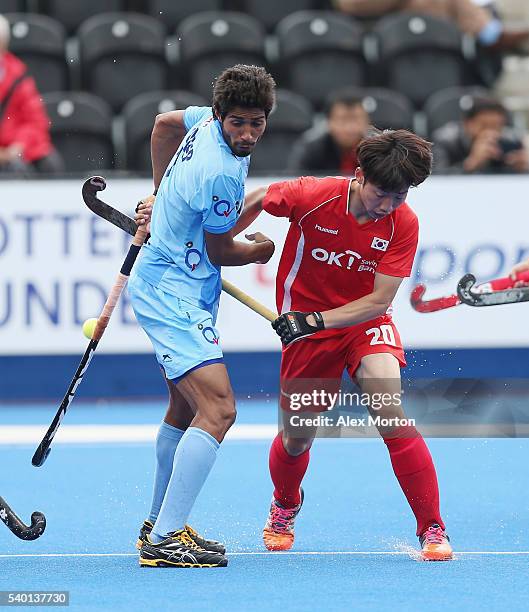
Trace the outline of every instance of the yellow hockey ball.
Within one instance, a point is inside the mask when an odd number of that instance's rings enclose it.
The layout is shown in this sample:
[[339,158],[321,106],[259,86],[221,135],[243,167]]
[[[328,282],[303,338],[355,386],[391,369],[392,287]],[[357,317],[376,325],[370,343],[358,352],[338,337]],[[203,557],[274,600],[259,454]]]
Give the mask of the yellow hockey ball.
[[97,318],[91,318],[86,320],[83,324],[82,329],[84,335],[87,339],[91,339],[97,323]]

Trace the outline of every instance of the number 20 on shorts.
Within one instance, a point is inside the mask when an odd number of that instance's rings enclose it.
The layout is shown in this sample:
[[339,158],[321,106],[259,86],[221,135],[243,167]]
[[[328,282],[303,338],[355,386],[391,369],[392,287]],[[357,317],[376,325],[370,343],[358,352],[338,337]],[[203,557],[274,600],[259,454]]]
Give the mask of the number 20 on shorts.
[[366,335],[373,335],[369,345],[380,345],[385,344],[387,345],[396,346],[394,331],[392,326],[384,324],[379,327],[374,327],[365,331]]

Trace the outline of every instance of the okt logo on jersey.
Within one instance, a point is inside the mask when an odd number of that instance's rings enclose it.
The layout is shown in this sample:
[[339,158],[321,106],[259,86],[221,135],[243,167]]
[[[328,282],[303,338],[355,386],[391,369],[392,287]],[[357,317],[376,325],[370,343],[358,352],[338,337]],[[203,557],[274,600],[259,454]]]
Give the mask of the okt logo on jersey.
[[329,265],[335,265],[341,268],[344,267],[349,271],[357,259],[361,260],[362,256],[355,251],[348,250],[344,252],[338,253],[334,251],[329,252],[322,248],[314,248],[311,253],[314,259],[318,261],[325,262]]
[[203,336],[208,343],[218,345],[220,338],[217,332],[213,327],[209,326],[205,326],[201,323],[202,324],[198,324],[198,328],[202,333]]
[[216,215],[223,217],[228,217],[235,208],[235,206],[227,200],[220,199],[218,196],[214,195],[212,199],[214,203],[214,211]]

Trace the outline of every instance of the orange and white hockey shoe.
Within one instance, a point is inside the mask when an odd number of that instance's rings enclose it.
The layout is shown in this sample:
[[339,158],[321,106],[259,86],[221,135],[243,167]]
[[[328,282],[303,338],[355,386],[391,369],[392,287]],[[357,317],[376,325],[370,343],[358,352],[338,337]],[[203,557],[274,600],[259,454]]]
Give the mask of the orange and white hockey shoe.
[[422,547],[421,556],[423,560],[430,561],[445,561],[453,559],[453,552],[449,538],[442,527],[437,524],[433,524],[420,536],[419,541]]
[[263,530],[263,540],[267,549],[273,551],[282,551],[289,550],[292,546],[294,542],[294,522],[302,506],[304,498],[304,493],[301,487],[300,492],[301,499],[299,504],[290,508],[284,508],[273,496],[267,521]]

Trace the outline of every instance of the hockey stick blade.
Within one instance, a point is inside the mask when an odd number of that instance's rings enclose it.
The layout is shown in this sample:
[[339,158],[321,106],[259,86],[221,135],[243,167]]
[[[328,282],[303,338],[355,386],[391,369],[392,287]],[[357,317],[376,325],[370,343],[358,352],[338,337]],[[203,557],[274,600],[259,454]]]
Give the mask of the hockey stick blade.
[[135,235],[138,228],[133,219],[125,214],[109,205],[97,197],[97,193],[106,188],[106,182],[104,178],[99,176],[93,176],[85,181],[82,188],[82,193],[83,199],[88,208],[98,216],[110,222],[133,236]]
[[[429,300],[422,300],[426,290],[425,284],[418,284],[412,291],[410,295],[410,302],[412,307],[417,311],[423,313],[430,313],[460,305],[462,303],[466,303],[459,296],[454,294]],[[518,273],[513,277],[511,276],[496,278],[478,285],[473,289],[472,294],[475,296],[485,294],[498,294],[498,292],[514,289],[518,285],[529,285],[529,271],[523,271]],[[470,304],[473,305],[495,305],[496,301],[492,300],[490,304]],[[502,301],[497,303],[511,303]]]
[[0,518],[10,530],[15,535],[21,539],[26,540],[34,540],[38,538],[44,533],[46,526],[46,517],[40,512],[33,512],[31,516],[31,525],[29,526],[23,523],[22,521],[14,512],[1,496],[0,498]]
[[467,274],[458,281],[457,292],[459,297],[462,302],[470,306],[477,307],[491,306],[515,303],[519,303],[529,301],[529,287],[525,287],[515,288],[491,292],[478,293],[472,290],[477,280],[473,274]]
[[453,295],[427,300],[422,299],[426,291],[426,286],[423,284],[418,284],[412,291],[410,295],[410,303],[413,309],[421,313],[430,313],[458,306],[461,302],[457,295]]
[[98,340],[91,340],[76,371],[64,396],[57,412],[51,424],[42,440],[36,450],[32,458],[32,465],[36,467],[41,467],[45,462],[51,450],[51,444],[60,425],[75,395],[77,389],[80,384],[93,356],[98,344]]

